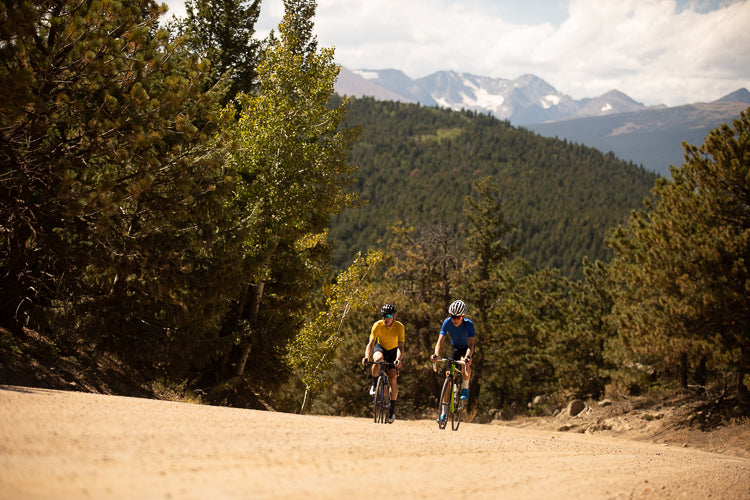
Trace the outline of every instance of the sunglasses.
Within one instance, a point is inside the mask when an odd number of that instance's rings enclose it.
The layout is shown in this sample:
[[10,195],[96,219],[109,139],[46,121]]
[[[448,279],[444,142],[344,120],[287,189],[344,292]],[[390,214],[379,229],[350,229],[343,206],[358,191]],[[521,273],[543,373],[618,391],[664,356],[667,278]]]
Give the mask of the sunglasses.
[[395,318],[394,317],[394,315],[392,314],[387,314],[382,317],[389,319]]
[[451,319],[459,319],[463,317],[459,315],[451,315]]

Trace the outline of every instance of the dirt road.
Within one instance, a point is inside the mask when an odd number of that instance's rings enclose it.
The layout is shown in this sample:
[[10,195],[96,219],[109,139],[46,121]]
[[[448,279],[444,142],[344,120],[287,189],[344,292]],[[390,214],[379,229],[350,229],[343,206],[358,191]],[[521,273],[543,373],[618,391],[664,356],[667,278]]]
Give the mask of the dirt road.
[[431,421],[398,421],[391,425],[377,425],[366,419],[307,416],[82,393],[0,386],[0,499],[123,499],[372,498],[381,487],[386,489],[385,497],[412,498],[544,499],[683,498],[750,499],[750,459],[681,448],[587,435],[528,430],[496,425],[462,424],[459,431],[441,430]]

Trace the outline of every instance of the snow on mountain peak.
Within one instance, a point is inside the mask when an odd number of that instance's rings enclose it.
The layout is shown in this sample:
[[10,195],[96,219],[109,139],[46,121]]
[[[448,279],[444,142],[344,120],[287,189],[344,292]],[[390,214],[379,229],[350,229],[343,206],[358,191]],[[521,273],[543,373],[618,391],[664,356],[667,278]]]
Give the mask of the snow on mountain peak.
[[548,109],[555,106],[559,105],[561,101],[560,96],[551,94],[540,98],[540,103],[543,109]]
[[495,111],[501,107],[505,103],[505,99],[502,95],[494,94],[483,88],[476,88],[474,91],[474,99],[465,99],[465,102],[471,106],[488,109]]
[[373,80],[378,78],[379,76],[379,72],[375,71],[361,70],[352,70],[352,72],[361,77],[367,80]]
[[[386,99],[420,103],[427,106],[435,105],[456,110],[464,109],[487,113],[519,125],[588,116],[596,116],[645,109],[644,105],[636,102],[621,92],[613,90],[597,98],[576,100],[560,92],[539,77],[527,74],[514,80],[481,76],[453,71],[439,71],[421,78],[413,80],[399,70],[377,70],[359,69],[350,71],[352,77],[361,79],[360,85],[351,79],[339,78],[336,89],[341,95],[364,95],[364,88],[372,89],[372,85],[382,87],[381,98]],[[361,85],[367,81],[368,87]],[[371,96],[375,90],[369,90]]]

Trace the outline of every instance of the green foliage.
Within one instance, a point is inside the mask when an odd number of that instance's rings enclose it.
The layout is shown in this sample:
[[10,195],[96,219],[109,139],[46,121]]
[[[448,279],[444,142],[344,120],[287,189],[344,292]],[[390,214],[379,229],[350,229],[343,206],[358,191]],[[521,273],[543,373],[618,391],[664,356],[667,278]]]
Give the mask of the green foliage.
[[305,386],[305,396],[300,412],[304,414],[310,394],[323,389],[330,381],[330,371],[334,361],[336,351],[342,340],[342,330],[344,321],[351,312],[371,306],[368,302],[370,292],[370,276],[383,260],[383,252],[371,252],[365,257],[358,256],[348,269],[338,274],[335,281],[326,291],[326,299],[325,310],[319,312],[313,321],[306,323],[287,347],[286,362],[294,369]]
[[177,35],[185,38],[187,48],[211,62],[209,85],[214,85],[224,78],[228,78],[230,87],[224,104],[240,92],[249,92],[253,90],[256,76],[255,69],[257,65],[260,51],[260,42],[253,37],[257,20],[260,13],[260,0],[189,0],[185,1],[186,15],[185,19],[173,19],[168,26]]
[[[678,375],[684,386],[688,381],[689,367],[701,367],[696,374],[700,383],[706,368],[714,372],[731,369],[740,381],[750,368],[750,338],[747,333],[750,316],[748,289],[750,282],[747,259],[750,243],[750,115],[746,110],[732,127],[725,125],[711,132],[702,147],[686,146],[686,162],[681,168],[673,168],[671,181],[661,180],[653,190],[653,201],[648,202],[643,210],[634,212],[627,224],[613,231],[609,241],[618,255],[612,266],[613,277],[620,286],[616,309],[622,337],[612,356],[633,360],[651,367],[660,375]],[[739,382],[737,388],[741,396],[747,393]]]
[[114,349],[137,366],[152,368],[181,359],[201,358],[205,353],[233,283],[237,259],[232,256],[234,238],[224,201],[230,186],[221,168],[222,151],[215,139],[219,124],[219,93],[204,91],[205,69],[201,62],[168,42],[168,33],[157,29],[161,8],[151,1],[103,2],[48,2],[3,4],[0,82],[10,92],[1,103],[0,214],[0,267],[3,276],[0,309],[3,324],[15,328],[25,323],[67,333],[70,342],[84,341],[92,348]]
[[[475,195],[467,197],[464,212],[468,227],[463,231],[466,235],[464,242],[467,252],[461,265],[460,278],[456,279],[456,290],[453,294],[471,305],[470,316],[483,334],[492,328],[489,318],[500,303],[499,297],[503,296],[504,286],[502,271],[515,250],[507,243],[515,228],[505,220],[505,214],[497,184],[490,177],[476,180],[473,185]],[[474,405],[481,391],[484,367],[484,350],[476,348],[473,355],[470,405]]]
[[[478,330],[471,402],[480,410],[525,404],[537,394],[599,395],[607,383],[705,382],[711,376],[732,375],[740,397],[747,397],[750,367],[748,250],[750,246],[750,113],[712,132],[701,147],[686,146],[686,163],[656,184],[645,206],[609,235],[616,259],[602,245],[604,230],[624,221],[628,211],[645,197],[657,176],[591,149],[539,137],[486,116],[363,99],[343,100],[332,96],[337,71],[332,49],[319,50],[312,30],[315,1],[285,0],[286,15],[257,58],[251,37],[259,2],[197,0],[175,41],[157,25],[162,9],[149,0],[78,2],[60,1],[0,5],[0,83],[6,94],[0,105],[0,316],[2,357],[15,360],[22,356],[24,327],[45,329],[44,359],[74,365],[109,352],[164,390],[181,379],[180,393],[189,394],[194,381],[215,390],[210,401],[229,401],[229,394],[281,394],[284,404],[295,405],[304,389],[303,412],[368,414],[367,377],[358,365],[379,304],[393,301],[406,328],[406,352],[400,376],[399,413],[418,415],[434,407],[441,378],[427,362],[450,301],[465,299]],[[321,289],[328,279],[334,241],[338,267],[359,251],[374,248]],[[224,76],[243,92],[224,94]]]
[[516,228],[505,220],[503,204],[500,200],[501,194],[492,178],[484,178],[475,181],[473,187],[478,197],[468,196],[466,200],[464,215],[468,223],[466,232],[465,246],[469,252],[461,274],[467,277],[461,282],[464,286],[459,286],[459,295],[473,304],[473,317],[484,323],[498,295],[501,286],[499,272],[515,250],[508,245],[507,241]]
[[[462,298],[470,306],[468,315],[476,325],[476,349],[471,386],[471,405],[481,412],[510,405],[523,406],[538,394],[575,394],[594,397],[602,392],[609,377],[603,357],[606,342],[615,332],[603,319],[611,312],[612,300],[608,292],[607,269],[604,264],[584,264],[586,280],[579,282],[571,281],[556,270],[536,270],[522,259],[510,259],[514,250],[507,244],[512,228],[505,219],[496,186],[489,178],[475,182],[476,195],[468,200],[464,212],[468,228],[438,225],[413,228],[398,224],[391,229],[394,235],[387,259],[387,269],[381,280],[373,285],[373,292],[383,302],[394,301],[399,309],[399,318],[407,327],[405,364],[399,379],[399,411],[418,416],[434,407],[442,378],[440,374],[433,373],[429,359],[449,303],[456,298]],[[362,397],[362,378],[351,371],[353,360],[361,356],[365,338],[354,330],[344,338],[359,338],[343,345],[339,352],[335,382],[329,393],[319,395],[320,407],[334,413],[366,413],[368,401]]]
[[506,243],[536,268],[558,268],[566,276],[582,279],[582,258],[609,261],[613,255],[603,242],[606,229],[625,221],[630,211],[640,205],[657,178],[655,174],[590,148],[540,136],[488,116],[362,98],[350,99],[348,124],[363,128],[359,140],[352,149],[351,162],[359,166],[357,183],[353,191],[370,203],[362,209],[344,211],[333,219],[330,232],[336,243],[333,265],[342,266],[355,252],[377,246],[379,240],[388,236],[387,228],[399,221],[415,227],[437,224],[458,225],[462,219],[466,197],[471,195],[474,181],[490,176],[497,185],[506,220],[516,228]]
[[356,130],[341,127],[346,110],[346,101],[334,107],[328,106],[339,69],[333,62],[333,50],[306,51],[310,41],[299,37],[299,25],[305,26],[309,19],[296,17],[298,11],[287,11],[276,35],[272,33],[258,69],[257,92],[240,94],[225,110],[225,115],[232,118],[228,132],[233,142],[233,150],[226,165],[236,180],[236,188],[231,204],[240,214],[240,219],[247,232],[244,248],[242,279],[244,284],[233,312],[226,317],[224,334],[235,338],[235,344],[226,351],[220,371],[221,377],[229,362],[234,363],[233,375],[242,376],[249,359],[254,369],[253,376],[261,377],[282,360],[279,354],[302,325],[313,290],[329,272],[330,248],[326,238],[330,217],[352,204],[356,197],[345,192],[355,168],[346,161],[350,145],[356,138]]
[[504,288],[500,295],[502,302],[491,311],[480,346],[484,353],[484,365],[480,405],[491,408],[501,408],[513,403],[525,404],[536,394],[551,394],[556,388],[554,352],[551,348],[554,337],[564,330],[566,321],[565,280],[556,270],[535,271],[524,261],[518,259],[509,263],[503,271]]
[[312,407],[313,411],[338,414],[368,415],[371,400],[365,387],[369,387],[369,375],[364,374],[359,363],[364,353],[372,323],[379,317],[379,305],[394,302],[398,309],[398,320],[405,324],[405,338],[404,365],[399,374],[399,414],[406,416],[434,406],[441,381],[432,370],[428,359],[435,343],[440,326],[439,318],[444,317],[452,289],[450,278],[462,260],[458,253],[456,228],[438,225],[416,229],[399,225],[391,230],[397,235],[385,256],[385,271],[373,285],[369,302],[378,306],[354,314],[344,326],[343,341],[338,351],[331,378],[333,383],[328,390],[318,395]]

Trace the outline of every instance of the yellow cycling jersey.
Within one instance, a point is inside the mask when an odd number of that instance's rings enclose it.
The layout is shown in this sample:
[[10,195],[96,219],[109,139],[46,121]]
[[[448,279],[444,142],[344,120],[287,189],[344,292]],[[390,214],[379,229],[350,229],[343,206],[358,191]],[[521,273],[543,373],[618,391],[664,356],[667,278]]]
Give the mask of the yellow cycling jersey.
[[379,320],[373,324],[370,335],[370,340],[375,339],[378,344],[381,345],[384,350],[390,350],[398,347],[399,342],[404,343],[405,341],[405,332],[404,325],[398,321],[394,321],[390,328],[386,328],[385,324],[383,320]]

